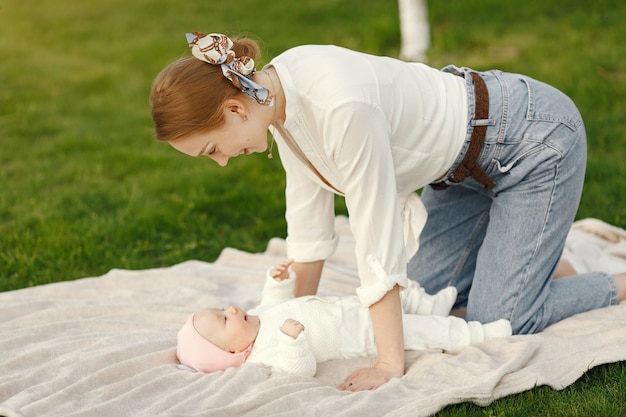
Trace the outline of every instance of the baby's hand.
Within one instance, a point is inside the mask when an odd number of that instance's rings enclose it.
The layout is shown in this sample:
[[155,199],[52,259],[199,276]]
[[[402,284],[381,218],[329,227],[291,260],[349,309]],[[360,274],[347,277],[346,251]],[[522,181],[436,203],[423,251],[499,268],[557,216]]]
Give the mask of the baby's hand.
[[276,281],[282,281],[289,278],[289,268],[293,261],[294,260],[288,260],[290,261],[285,261],[273,267],[270,274]]
[[285,334],[295,339],[297,338],[300,333],[304,331],[304,327],[301,323],[296,320],[292,319],[286,319],[282,326],[280,330]]

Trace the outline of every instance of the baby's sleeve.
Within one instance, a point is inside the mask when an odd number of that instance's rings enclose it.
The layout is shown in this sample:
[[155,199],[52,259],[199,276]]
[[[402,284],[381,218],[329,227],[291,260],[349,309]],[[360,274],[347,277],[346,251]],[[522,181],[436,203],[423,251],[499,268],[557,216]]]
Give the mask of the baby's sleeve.
[[296,274],[289,268],[289,278],[282,281],[275,280],[270,274],[273,268],[269,268],[266,272],[265,284],[262,293],[260,305],[266,305],[286,301],[294,297],[293,293],[294,291]]
[[315,376],[317,363],[312,351],[309,347],[306,337],[305,332],[300,333],[295,340],[281,331],[277,339],[278,344],[277,348],[278,352],[274,366],[274,370],[285,373],[306,376]]

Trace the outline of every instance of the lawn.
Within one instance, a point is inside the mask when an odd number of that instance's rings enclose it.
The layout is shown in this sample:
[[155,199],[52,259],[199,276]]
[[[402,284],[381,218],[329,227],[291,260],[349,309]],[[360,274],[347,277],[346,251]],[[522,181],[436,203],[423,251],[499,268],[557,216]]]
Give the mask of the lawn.
[[[186,53],[185,31],[220,32],[251,35],[261,41],[263,52],[259,67],[282,50],[303,43],[332,43],[377,54],[397,56],[401,45],[396,2],[375,0],[257,1],[220,2],[151,0],[83,2],[64,0],[0,0],[0,291],[103,274],[113,268],[143,269],[170,265],[190,259],[213,261],[226,245],[253,252],[262,251],[271,236],[285,236],[283,175],[279,159],[258,155],[232,160],[226,170],[207,160],[189,158],[154,140],[147,100],[152,79],[163,66]],[[578,218],[593,217],[626,228],[626,120],[626,3],[619,0],[599,0],[584,3],[573,0],[544,1],[453,0],[446,2],[429,2],[432,46],[428,53],[430,65],[440,67],[450,63],[481,69],[495,68],[527,74],[553,84],[571,96],[582,112],[588,132],[589,154],[586,182]],[[448,407],[440,414],[452,416],[611,415],[626,414],[626,364],[620,363],[594,368],[577,383],[559,392],[543,387],[498,401],[485,409],[468,404]],[[337,199],[337,213],[346,213],[342,202]]]

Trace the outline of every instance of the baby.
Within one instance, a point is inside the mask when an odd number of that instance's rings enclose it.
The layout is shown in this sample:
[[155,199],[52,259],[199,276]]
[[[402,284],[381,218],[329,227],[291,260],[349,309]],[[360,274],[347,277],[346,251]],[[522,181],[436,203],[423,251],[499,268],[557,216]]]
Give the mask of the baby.
[[[205,309],[190,316],[178,334],[177,356],[181,364],[196,370],[208,373],[238,366],[245,362],[263,364],[275,371],[310,376],[316,373],[317,363],[340,358],[376,356],[376,347],[369,312],[356,297],[327,297],[309,296],[293,298],[294,273],[289,269],[291,262],[284,262],[268,270],[260,306],[247,313],[235,306],[224,309]],[[409,279],[409,286],[401,292],[403,312],[404,342],[406,350],[419,350],[431,348],[452,348],[481,342],[490,338],[511,336],[511,325],[506,319],[486,324],[471,322],[448,315],[456,299],[456,288],[449,287],[434,295],[426,294],[418,284]]]

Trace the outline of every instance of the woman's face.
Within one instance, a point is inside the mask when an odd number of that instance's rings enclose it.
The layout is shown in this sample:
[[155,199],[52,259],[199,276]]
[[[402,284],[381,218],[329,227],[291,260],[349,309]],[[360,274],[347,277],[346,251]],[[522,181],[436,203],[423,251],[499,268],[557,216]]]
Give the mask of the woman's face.
[[226,166],[230,158],[240,155],[246,155],[256,152],[263,152],[267,150],[267,132],[270,122],[260,114],[250,114],[242,106],[226,107],[224,124],[218,128],[205,132],[196,133],[170,142],[173,147],[183,153],[195,157],[204,155],[212,159],[221,166]]

